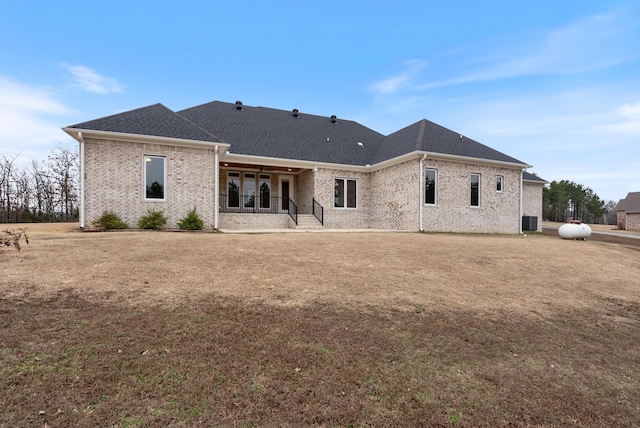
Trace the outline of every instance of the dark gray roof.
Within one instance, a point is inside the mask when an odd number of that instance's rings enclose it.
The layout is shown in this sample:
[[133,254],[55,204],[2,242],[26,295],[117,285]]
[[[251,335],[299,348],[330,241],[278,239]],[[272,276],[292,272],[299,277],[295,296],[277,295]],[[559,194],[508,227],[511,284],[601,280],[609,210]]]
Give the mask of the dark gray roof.
[[376,156],[375,163],[417,150],[422,151],[491,160],[521,164],[525,163],[451,130],[424,119],[385,137],[384,145]]
[[619,211],[625,211],[636,212],[640,211],[640,192],[630,192],[625,198],[620,200],[617,205],[616,210]]
[[68,128],[104,131],[173,138],[211,142],[219,142],[218,138],[185,119],[163,105],[158,103],[153,105],[73,125]]
[[548,183],[547,181],[541,178],[534,174],[524,171],[523,174],[523,180],[540,182],[542,184]]
[[275,109],[214,101],[206,104],[175,112],[160,104],[153,105],[74,125],[68,128],[105,131],[223,143],[230,144],[230,152],[244,155],[351,165],[361,165],[374,164],[416,151],[424,151],[519,164],[525,166],[523,162],[448,129],[427,120],[422,120],[390,135],[385,136],[356,122],[339,118],[335,120],[328,116],[320,116]]
[[177,112],[180,115],[221,138],[223,142],[231,144],[230,151],[239,154],[353,165],[368,165],[384,139],[382,135],[358,123],[338,118],[333,122],[329,116],[319,116],[299,113],[297,117],[290,111],[259,107],[243,106],[240,110],[238,105],[214,101],[209,103]]

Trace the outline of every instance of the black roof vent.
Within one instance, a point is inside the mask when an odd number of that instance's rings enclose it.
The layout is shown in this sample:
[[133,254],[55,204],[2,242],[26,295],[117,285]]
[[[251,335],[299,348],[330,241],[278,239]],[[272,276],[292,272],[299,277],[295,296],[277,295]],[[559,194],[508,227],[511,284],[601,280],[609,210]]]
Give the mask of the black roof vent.
[[299,110],[296,108],[295,107],[292,111],[293,116],[297,118],[299,117]]
[[336,115],[332,115],[331,118],[331,122],[335,124],[337,121],[337,117]]
[[241,101],[237,101],[236,100],[235,105],[236,110],[242,110],[243,108],[242,102]]

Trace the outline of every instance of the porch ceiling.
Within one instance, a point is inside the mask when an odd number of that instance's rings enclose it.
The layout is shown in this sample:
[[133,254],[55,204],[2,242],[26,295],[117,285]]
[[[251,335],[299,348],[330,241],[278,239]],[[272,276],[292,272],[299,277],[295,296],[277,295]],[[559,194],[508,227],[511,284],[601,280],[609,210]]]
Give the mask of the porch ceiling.
[[295,168],[275,166],[254,164],[240,163],[225,162],[221,162],[220,165],[221,169],[227,169],[250,170],[262,172],[283,172],[287,173],[296,174],[302,170],[302,168]]

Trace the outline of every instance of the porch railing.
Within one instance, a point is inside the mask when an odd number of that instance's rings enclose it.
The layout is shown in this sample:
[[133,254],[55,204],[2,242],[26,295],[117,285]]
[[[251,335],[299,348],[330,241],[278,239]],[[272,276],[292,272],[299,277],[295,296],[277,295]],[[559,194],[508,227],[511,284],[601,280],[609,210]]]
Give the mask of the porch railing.
[[323,220],[323,213],[324,209],[323,206],[318,203],[315,199],[316,198],[312,198],[312,213],[318,220],[323,225],[324,225]]
[[221,194],[219,201],[219,212],[224,213],[255,213],[278,214],[288,213],[291,209],[291,200],[288,198],[277,197],[273,196],[267,197],[262,197],[258,195],[231,195]]
[[291,218],[292,218],[296,225],[298,225],[298,209],[296,204],[290,199],[288,201],[289,207],[288,212]]

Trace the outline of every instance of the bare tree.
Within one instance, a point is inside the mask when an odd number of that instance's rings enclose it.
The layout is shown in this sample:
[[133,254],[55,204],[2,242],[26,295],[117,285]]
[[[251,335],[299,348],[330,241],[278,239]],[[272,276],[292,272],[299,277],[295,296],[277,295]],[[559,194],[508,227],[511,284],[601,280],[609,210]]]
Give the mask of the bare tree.
[[13,199],[15,198],[13,182],[13,173],[14,165],[17,155],[14,157],[3,155],[0,159],[0,221],[9,223],[13,205]]
[[58,147],[52,151],[48,158],[48,165],[51,175],[56,187],[57,200],[63,220],[67,220],[76,215],[78,196],[78,153],[63,147]]

